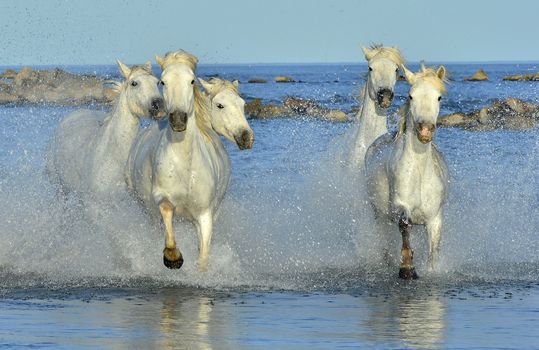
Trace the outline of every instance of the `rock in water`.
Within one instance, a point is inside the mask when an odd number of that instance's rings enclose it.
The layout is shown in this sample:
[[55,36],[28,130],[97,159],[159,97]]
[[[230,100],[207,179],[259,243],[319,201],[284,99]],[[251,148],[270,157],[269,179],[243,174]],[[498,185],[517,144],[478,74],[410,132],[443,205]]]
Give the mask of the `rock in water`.
[[463,79],[466,81],[489,81],[488,76],[484,70],[483,69],[479,69],[477,72],[470,77],[467,77]]
[[503,79],[503,80],[508,81],[539,81],[539,72],[537,73],[522,75],[515,75],[505,76]]
[[283,76],[278,76],[274,78],[274,81],[278,83],[294,83],[295,81],[295,80],[289,77]]
[[248,80],[248,83],[259,84],[267,83],[267,80],[263,79],[256,78]]
[[536,126],[539,119],[539,105],[531,104],[515,98],[509,98],[504,101],[494,101],[490,106],[468,113],[456,113],[444,116],[438,120],[438,124],[443,127],[460,127],[467,130],[474,131],[491,131],[496,129],[515,130],[525,130]]
[[12,71],[8,71],[4,72],[3,77],[12,79],[11,84],[2,84],[0,87],[0,103],[49,103],[63,105],[78,105],[92,103],[109,103],[115,97],[108,90],[103,87],[104,80],[95,76],[87,75],[78,75],[67,72],[57,68],[51,71],[43,70],[34,70],[28,67],[26,67],[14,75]]
[[287,97],[280,106],[276,105],[264,105],[260,99],[256,99],[246,104],[245,111],[251,118],[260,119],[266,119],[282,117],[309,117],[327,121],[340,122],[348,121],[348,115],[340,110],[332,110],[325,108],[319,106],[315,101],[290,97]]

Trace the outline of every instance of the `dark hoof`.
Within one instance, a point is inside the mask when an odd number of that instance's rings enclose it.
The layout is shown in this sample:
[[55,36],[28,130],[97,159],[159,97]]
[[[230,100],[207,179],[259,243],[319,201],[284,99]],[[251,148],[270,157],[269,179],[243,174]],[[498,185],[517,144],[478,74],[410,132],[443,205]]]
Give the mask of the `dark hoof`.
[[171,260],[167,259],[164,255],[163,260],[164,264],[167,268],[172,269],[178,269],[182,266],[184,261],[182,256],[177,260]]
[[175,249],[169,249],[165,248],[163,253],[163,261],[165,266],[170,269],[178,269],[182,266],[184,261],[182,255],[179,250]]
[[400,268],[399,273],[399,278],[407,280],[416,279],[420,278],[419,277],[416,272],[415,269],[416,268]]

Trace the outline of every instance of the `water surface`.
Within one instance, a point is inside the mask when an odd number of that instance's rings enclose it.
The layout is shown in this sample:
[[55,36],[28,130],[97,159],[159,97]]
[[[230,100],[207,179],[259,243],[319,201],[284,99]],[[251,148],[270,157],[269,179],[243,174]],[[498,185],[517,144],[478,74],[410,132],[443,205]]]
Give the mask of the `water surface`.
[[[128,194],[111,202],[84,201],[74,196],[61,200],[44,172],[47,140],[58,123],[73,107],[16,105],[0,107],[0,311],[0,345],[5,347],[70,348],[300,349],[355,348],[539,348],[539,290],[538,139],[538,130],[476,133],[453,129],[439,129],[435,139],[447,160],[451,175],[451,189],[446,209],[439,270],[433,275],[425,274],[426,240],[422,228],[414,229],[412,240],[420,281],[398,281],[395,268],[384,263],[364,192],[354,179],[337,166],[334,152],[343,146],[341,140],[353,125],[349,123],[335,124],[300,118],[251,121],[256,140],[253,150],[241,152],[228,144],[233,166],[233,179],[214,230],[210,270],[205,275],[196,272],[197,241],[194,229],[188,222],[176,222],[177,241],[187,261],[180,271],[169,271],[162,264],[162,229]],[[280,103],[287,95],[312,99],[330,108],[352,109],[366,70],[365,65],[243,66],[201,66],[200,75],[245,80],[256,77],[270,80],[277,75],[288,75],[302,82],[295,84],[241,84],[241,90],[246,99],[262,98],[267,102]],[[518,65],[482,65],[492,79],[484,83],[465,83],[460,80],[480,67],[476,65],[446,65],[453,79],[443,103],[443,113],[478,109],[499,98],[516,97],[535,103],[539,84],[532,82],[502,82],[501,76],[538,70],[534,64]],[[67,67],[73,71],[119,78],[114,67]],[[394,110],[405,100],[407,85],[398,82]],[[395,227],[395,249],[398,253],[398,232]]]

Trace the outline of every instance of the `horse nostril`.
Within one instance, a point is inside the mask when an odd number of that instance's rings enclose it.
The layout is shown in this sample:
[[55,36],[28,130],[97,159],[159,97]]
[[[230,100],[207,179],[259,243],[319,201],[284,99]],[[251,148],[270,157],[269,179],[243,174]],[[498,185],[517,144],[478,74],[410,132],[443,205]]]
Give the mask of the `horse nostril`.
[[252,131],[248,130],[244,130],[239,135],[235,137],[236,141],[237,144],[240,150],[248,149],[252,148],[252,145],[254,140],[253,136]]
[[151,108],[154,110],[158,110],[162,109],[164,104],[163,103],[162,99],[153,99],[151,103]]
[[244,131],[243,131],[242,135],[242,139],[244,143],[246,143],[250,142],[251,136],[250,138],[250,133],[246,130]]
[[377,94],[377,98],[380,100],[385,99],[383,98],[393,99],[394,95],[394,93],[392,90],[388,89],[380,89]]
[[183,123],[187,123],[187,113],[183,112],[182,112],[180,116],[180,118]]

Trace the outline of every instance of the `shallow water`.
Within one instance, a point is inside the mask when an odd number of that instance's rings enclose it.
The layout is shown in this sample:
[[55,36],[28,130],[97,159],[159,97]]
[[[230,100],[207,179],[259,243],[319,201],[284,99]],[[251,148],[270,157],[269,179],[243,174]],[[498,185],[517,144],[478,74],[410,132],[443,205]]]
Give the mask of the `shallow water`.
[[[336,124],[300,119],[251,121],[256,140],[254,150],[241,152],[230,146],[234,177],[215,227],[210,270],[206,275],[196,272],[196,233],[189,223],[176,223],[177,240],[187,261],[180,271],[170,271],[162,266],[162,230],[129,195],[112,201],[84,201],[73,195],[65,201],[58,198],[43,169],[48,137],[70,108],[47,106],[4,106],[0,108],[0,236],[2,240],[0,247],[0,347],[94,348],[155,347],[218,349],[227,348],[334,348],[338,347],[421,348],[539,348],[539,293],[538,150],[538,131],[474,133],[455,129],[440,129],[435,138],[449,165],[452,183],[446,210],[439,271],[432,275],[425,274],[425,238],[421,228],[415,229],[412,239],[420,280],[405,283],[395,278],[395,268],[384,265],[372,226],[371,213],[358,182],[336,166],[334,154],[344,134],[354,126],[350,123]],[[280,101],[288,95],[317,99],[326,106],[347,110],[353,106],[365,67],[361,65],[339,66],[202,66],[201,73],[244,80],[254,77],[269,78],[284,73],[304,82],[296,84],[242,84],[242,93],[249,98],[262,97],[268,101]],[[472,65],[447,66],[455,79],[444,102],[444,112],[475,109],[487,105],[492,99],[513,96],[536,102],[538,83],[499,82],[501,75],[536,69],[534,65],[484,65],[493,82],[463,83],[458,81],[479,67]],[[111,67],[77,67],[78,71],[117,76]],[[397,96],[406,96],[404,84],[398,83]]]

